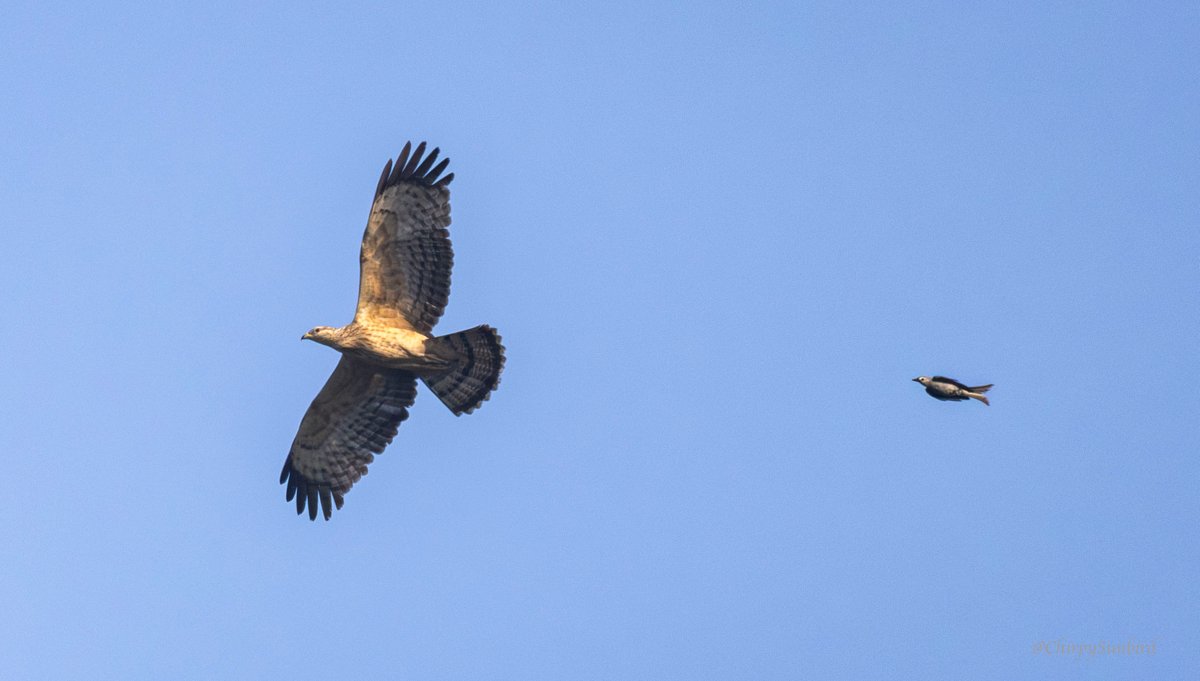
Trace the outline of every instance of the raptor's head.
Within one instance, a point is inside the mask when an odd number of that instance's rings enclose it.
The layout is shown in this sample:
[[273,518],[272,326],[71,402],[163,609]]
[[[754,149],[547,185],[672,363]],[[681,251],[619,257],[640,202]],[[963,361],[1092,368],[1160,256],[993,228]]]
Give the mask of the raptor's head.
[[327,345],[331,345],[336,339],[338,330],[334,328],[326,326],[317,326],[307,332],[302,336],[302,340],[312,340],[319,343]]
[[922,384],[927,386],[931,379],[926,376],[920,376],[911,380]]

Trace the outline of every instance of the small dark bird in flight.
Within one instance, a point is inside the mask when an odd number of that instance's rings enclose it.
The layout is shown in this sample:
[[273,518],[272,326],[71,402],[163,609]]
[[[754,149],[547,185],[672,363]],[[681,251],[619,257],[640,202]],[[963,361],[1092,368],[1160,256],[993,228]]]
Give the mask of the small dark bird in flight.
[[954,379],[940,376],[929,377],[925,376],[920,376],[912,380],[923,385],[930,396],[943,401],[964,401],[970,398],[978,400],[986,405],[990,406],[989,400],[984,394],[992,388],[993,384],[970,387]]

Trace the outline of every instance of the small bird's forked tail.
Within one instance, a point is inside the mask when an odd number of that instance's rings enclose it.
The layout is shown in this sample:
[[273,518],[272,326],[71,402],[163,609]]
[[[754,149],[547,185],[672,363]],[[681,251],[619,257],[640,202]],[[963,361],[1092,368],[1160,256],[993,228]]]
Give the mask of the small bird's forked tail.
[[988,406],[990,406],[989,399],[982,394],[989,391],[995,384],[988,384],[986,385],[972,387],[968,387],[965,394],[969,397],[976,399]]
[[454,367],[438,375],[423,377],[424,382],[455,415],[470,413],[480,406],[498,386],[505,359],[500,337],[496,330],[485,324],[471,329],[430,339],[429,343],[435,343],[453,350],[462,360]]

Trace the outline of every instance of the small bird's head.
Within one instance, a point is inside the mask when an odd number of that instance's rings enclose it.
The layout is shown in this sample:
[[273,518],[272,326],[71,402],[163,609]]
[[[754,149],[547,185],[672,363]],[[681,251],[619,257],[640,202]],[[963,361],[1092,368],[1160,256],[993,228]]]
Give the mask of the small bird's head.
[[334,342],[338,330],[327,326],[317,326],[307,332],[303,335],[301,340],[312,340],[321,344],[330,345]]
[[919,383],[923,385],[927,385],[932,380],[926,376],[920,376],[911,380]]

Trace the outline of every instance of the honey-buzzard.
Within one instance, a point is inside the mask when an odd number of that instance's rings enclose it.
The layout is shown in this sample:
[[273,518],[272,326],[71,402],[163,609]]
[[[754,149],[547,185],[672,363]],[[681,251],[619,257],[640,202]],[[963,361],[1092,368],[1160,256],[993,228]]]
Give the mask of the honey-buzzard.
[[392,441],[416,396],[416,380],[420,378],[456,416],[474,411],[497,386],[504,363],[504,348],[496,330],[486,325],[443,336],[430,335],[448,300],[453,255],[447,229],[450,222],[449,189],[454,173],[439,178],[450,159],[434,165],[440,150],[425,155],[424,141],[414,150],[408,142],[394,164],[389,159],[379,180],[361,247],[359,296],[354,321],[340,328],[317,326],[302,336],[342,352],[342,359],[305,414],[282,470],[279,483],[287,485],[286,500],[295,500],[298,515],[307,507],[309,518],[315,521],[319,507],[327,521],[334,507],[342,509],[344,495],[367,471],[368,464]]

